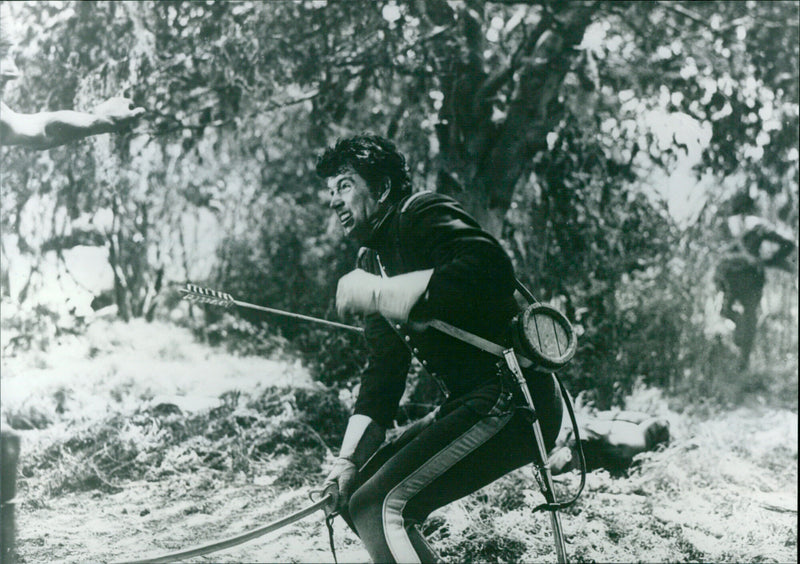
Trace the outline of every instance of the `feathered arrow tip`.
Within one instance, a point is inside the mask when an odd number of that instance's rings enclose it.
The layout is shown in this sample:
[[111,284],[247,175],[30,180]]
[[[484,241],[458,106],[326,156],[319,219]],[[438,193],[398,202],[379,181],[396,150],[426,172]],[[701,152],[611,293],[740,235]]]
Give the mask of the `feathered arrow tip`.
[[182,299],[198,303],[203,303],[225,307],[229,307],[235,304],[235,300],[230,294],[202,287],[192,284],[187,284],[185,288],[181,288],[179,292],[183,293]]

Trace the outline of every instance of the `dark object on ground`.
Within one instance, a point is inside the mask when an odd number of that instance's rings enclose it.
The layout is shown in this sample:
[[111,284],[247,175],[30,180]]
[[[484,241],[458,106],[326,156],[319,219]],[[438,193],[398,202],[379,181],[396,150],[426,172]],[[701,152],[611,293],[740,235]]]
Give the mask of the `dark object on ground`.
[[[659,446],[668,444],[670,437],[668,421],[642,413],[627,411],[620,412],[600,412],[593,418],[579,421],[581,440],[588,471],[603,468],[614,474],[624,473],[632,464],[635,456],[643,452],[656,450]],[[552,474],[556,475],[577,468],[577,457],[574,453],[576,447],[571,428],[550,456]]]
[[16,481],[17,463],[19,456],[19,437],[4,430],[0,435],[0,561],[9,564],[15,563],[15,528],[14,513],[16,490]]

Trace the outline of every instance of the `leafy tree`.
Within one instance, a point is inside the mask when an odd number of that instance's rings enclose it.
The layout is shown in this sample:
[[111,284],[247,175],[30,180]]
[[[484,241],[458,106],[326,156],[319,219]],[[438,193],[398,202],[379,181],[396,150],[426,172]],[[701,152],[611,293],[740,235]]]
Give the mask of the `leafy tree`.
[[[676,348],[687,342],[680,329],[698,305],[684,294],[697,284],[679,264],[710,232],[681,233],[647,185],[654,168],[668,172],[695,145],[702,151],[698,174],[734,186],[753,186],[786,202],[782,218],[797,222],[798,6],[793,2],[672,2],[373,0],[235,3],[212,1],[32,3],[14,7],[25,33],[19,63],[25,75],[8,95],[12,106],[27,111],[89,105],[97,99],[124,92],[150,113],[130,135],[98,138],[42,154],[4,148],[2,232],[17,234],[20,248],[35,255],[87,243],[107,247],[121,316],[152,315],[169,282],[203,279],[237,291],[243,299],[328,316],[334,279],[352,264],[352,252],[330,221],[314,171],[315,154],[337,137],[368,129],[391,137],[409,157],[417,185],[452,194],[509,247],[521,275],[545,299],[562,300],[571,318],[584,326],[587,363],[575,369],[574,379],[599,371],[607,374],[609,399],[616,369],[651,373],[654,380],[674,380],[679,367],[664,354],[661,364],[620,346],[675,298],[687,307],[646,335],[673,334]],[[53,214],[39,224],[44,235],[34,241],[20,226],[34,199],[51,198]],[[299,343],[310,335],[287,321],[269,320]],[[649,290],[665,285],[643,303],[629,300],[628,286]],[[654,114],[689,125],[667,132]],[[320,349],[320,340],[305,339],[306,350]]]

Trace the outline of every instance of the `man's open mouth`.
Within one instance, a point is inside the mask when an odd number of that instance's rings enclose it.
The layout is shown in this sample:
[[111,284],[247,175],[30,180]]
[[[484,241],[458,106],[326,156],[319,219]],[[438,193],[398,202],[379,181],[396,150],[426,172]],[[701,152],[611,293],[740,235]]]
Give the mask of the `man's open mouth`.
[[351,213],[349,212],[342,212],[338,214],[338,216],[342,225],[346,226],[351,222],[352,222],[353,217]]

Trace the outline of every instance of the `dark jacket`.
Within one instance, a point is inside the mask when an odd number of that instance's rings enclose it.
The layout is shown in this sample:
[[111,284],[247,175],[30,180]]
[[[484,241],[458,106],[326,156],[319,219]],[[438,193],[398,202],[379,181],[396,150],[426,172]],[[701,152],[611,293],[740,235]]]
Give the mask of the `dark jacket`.
[[[508,344],[508,323],[521,308],[514,297],[515,280],[511,260],[496,239],[481,229],[475,220],[453,199],[436,193],[423,192],[402,200],[386,213],[367,245],[359,254],[357,266],[371,273],[391,276],[419,270],[434,269],[427,291],[411,312],[410,321],[436,318],[497,343]],[[410,324],[392,326],[377,313],[365,318],[365,332],[369,353],[369,363],[362,376],[362,382],[354,413],[367,415],[384,427],[390,427],[403,392],[412,352],[430,373],[443,382],[454,399],[483,385],[496,376],[498,358],[471,345],[448,336],[434,329],[418,331]],[[538,395],[553,395],[552,381]]]

